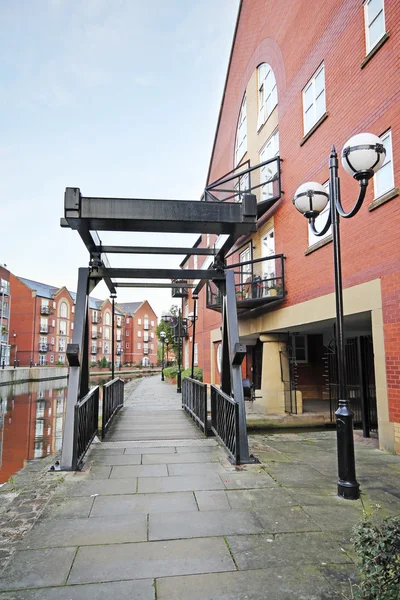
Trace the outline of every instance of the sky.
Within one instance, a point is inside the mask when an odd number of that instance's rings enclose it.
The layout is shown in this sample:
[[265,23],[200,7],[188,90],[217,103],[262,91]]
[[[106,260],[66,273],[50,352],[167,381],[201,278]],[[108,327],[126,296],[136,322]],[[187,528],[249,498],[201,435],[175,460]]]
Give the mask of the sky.
[[[239,0],[14,0],[0,0],[0,262],[16,275],[76,291],[78,267],[88,266],[89,255],[77,232],[60,227],[65,187],[79,187],[83,196],[183,199],[199,199],[204,189],[231,47]],[[104,244],[192,246],[198,235],[155,234],[98,232]],[[159,316],[173,304],[170,289],[118,289],[118,302],[148,300]],[[144,267],[178,266],[184,256],[146,257],[111,255],[111,266]],[[107,298],[108,291],[103,282],[94,291],[94,297]]]

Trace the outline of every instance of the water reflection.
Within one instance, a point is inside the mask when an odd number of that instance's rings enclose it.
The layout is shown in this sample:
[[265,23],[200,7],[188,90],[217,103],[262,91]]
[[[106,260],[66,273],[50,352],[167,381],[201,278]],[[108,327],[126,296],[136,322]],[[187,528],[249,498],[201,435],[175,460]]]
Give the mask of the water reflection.
[[67,389],[67,379],[47,381],[32,382],[0,387],[0,483],[4,483],[11,476],[25,465],[27,461],[44,457],[54,453],[61,449],[62,441],[63,423],[65,413]]

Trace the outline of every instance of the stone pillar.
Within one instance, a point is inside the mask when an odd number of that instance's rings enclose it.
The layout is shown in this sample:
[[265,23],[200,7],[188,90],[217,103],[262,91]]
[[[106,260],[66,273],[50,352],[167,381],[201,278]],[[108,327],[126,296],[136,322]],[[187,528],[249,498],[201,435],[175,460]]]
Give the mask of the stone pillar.
[[[262,334],[264,335],[260,335],[260,340],[263,344],[262,365],[262,374],[261,391],[256,391],[256,395],[261,397],[257,402],[257,407],[266,414],[274,415],[285,414],[285,408],[284,385],[281,379],[281,360],[288,362],[284,354],[280,356],[280,351],[285,349],[286,343],[279,338],[279,336]],[[284,369],[288,369],[287,365],[283,364]]]

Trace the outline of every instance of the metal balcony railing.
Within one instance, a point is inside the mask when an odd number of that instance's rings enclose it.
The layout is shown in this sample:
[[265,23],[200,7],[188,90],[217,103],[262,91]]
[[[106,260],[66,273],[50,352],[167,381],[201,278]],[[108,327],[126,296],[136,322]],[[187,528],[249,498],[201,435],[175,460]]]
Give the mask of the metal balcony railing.
[[[282,300],[285,296],[284,259],[284,255],[278,254],[266,258],[258,259],[227,265],[226,269],[233,269],[235,276],[235,286],[238,314]],[[207,283],[207,308],[213,309],[217,311],[222,311],[222,296],[218,288],[213,281]]]
[[92,339],[96,339],[98,338],[98,334],[93,332],[92,331],[91,337]]
[[116,321],[116,326],[117,328],[121,328],[122,326],[122,325],[121,321],[116,320],[118,321]]
[[46,335],[49,331],[49,327],[46,325],[40,325],[39,330],[40,333],[46,333]]
[[8,319],[10,314],[9,309],[9,308],[5,306],[2,310],[0,304],[0,317]]
[[96,324],[100,323],[102,319],[101,315],[97,315],[97,316],[92,315],[92,321],[91,319],[92,324]]
[[144,348],[143,351],[144,354],[148,354],[149,352],[150,351],[146,348]]
[[39,343],[39,349],[38,347],[39,352],[47,352],[49,349],[49,344],[45,343]]
[[221,202],[242,202],[244,194],[255,194],[257,198],[258,217],[265,213],[281,196],[281,172],[280,167],[281,159],[277,156],[251,167],[249,159],[234,169],[207,186],[204,192],[204,201]]
[[98,348],[94,346],[92,346],[91,349],[91,354],[97,354],[98,352]]
[[40,310],[40,314],[45,315],[49,315],[51,311],[50,306],[48,305],[41,305]]
[[116,355],[121,355],[123,354],[123,350],[119,348],[119,350],[117,347],[116,351]]

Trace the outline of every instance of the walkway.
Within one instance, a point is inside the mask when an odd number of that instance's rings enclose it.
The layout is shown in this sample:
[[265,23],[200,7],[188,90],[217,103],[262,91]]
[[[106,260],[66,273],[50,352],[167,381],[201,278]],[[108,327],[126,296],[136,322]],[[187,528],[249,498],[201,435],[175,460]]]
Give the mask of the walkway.
[[[112,598],[129,600],[343,600],[342,591],[350,596],[348,579],[354,576],[351,528],[361,515],[361,503],[339,500],[336,495],[335,432],[268,435],[250,437],[250,448],[261,458],[262,464],[233,467],[215,440],[202,438],[190,420],[179,410],[180,400],[174,387],[155,377],[143,380],[127,398],[127,404],[109,435],[110,441],[93,445],[83,472],[67,474],[33,528],[22,540],[0,583],[0,600],[108,600]],[[386,455],[363,443],[357,443],[357,456],[362,484],[369,494],[363,497],[365,503],[381,502],[385,515],[400,511],[400,496],[397,485],[400,475],[400,457]],[[180,439],[160,439],[162,418],[170,421],[165,435],[179,434]],[[46,477],[60,477],[60,473],[48,473]]]

